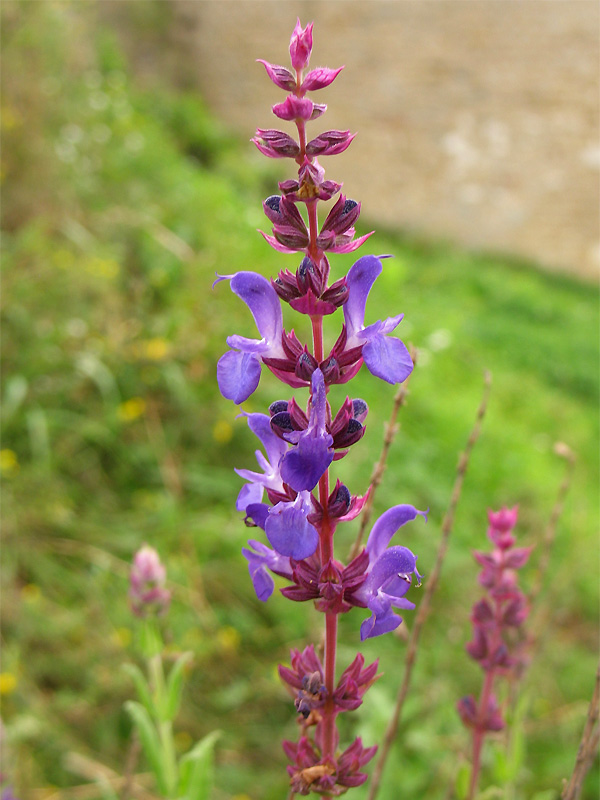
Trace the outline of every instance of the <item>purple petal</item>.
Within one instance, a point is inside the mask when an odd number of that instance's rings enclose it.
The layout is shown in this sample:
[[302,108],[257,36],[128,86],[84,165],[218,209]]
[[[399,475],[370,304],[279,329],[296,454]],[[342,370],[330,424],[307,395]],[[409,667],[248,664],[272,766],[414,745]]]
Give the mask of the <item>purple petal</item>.
[[269,343],[279,345],[283,328],[282,313],[279,298],[269,280],[257,273],[251,272],[237,272],[231,280],[231,289],[236,294],[247,304],[255,320],[258,329],[262,337]]
[[271,596],[274,588],[273,580],[266,570],[268,569],[291,578],[292,572],[288,558],[283,558],[265,545],[255,540],[251,540],[247,543],[254,549],[243,548],[242,553],[248,561],[248,566],[253,585],[258,599],[264,602]]
[[361,641],[381,635],[395,630],[402,623],[402,618],[392,612],[390,607],[384,614],[378,616],[374,614],[369,618],[363,621],[360,628],[360,635]]
[[361,595],[366,596],[376,594],[386,581],[395,576],[402,575],[409,575],[413,573],[416,567],[416,556],[407,548],[400,546],[396,546],[387,549],[375,562],[370,568],[365,582],[359,591]]
[[288,451],[281,462],[281,476],[284,482],[288,484],[296,491],[311,490],[315,487],[324,473],[333,461],[332,437],[328,435],[322,438],[315,438],[306,435],[299,442],[296,447]]
[[346,283],[348,290],[348,299],[343,308],[348,337],[349,338],[364,327],[364,317],[367,297],[374,282],[382,270],[381,262],[377,257],[370,255],[359,258],[350,269],[347,276]]
[[268,513],[271,507],[271,506],[266,503],[257,502],[259,503],[252,503],[248,504],[245,510],[248,518],[258,527],[264,530]]
[[265,526],[265,532],[270,542],[279,554],[299,560],[307,558],[315,552],[319,539],[317,531],[306,519],[307,514],[311,508],[310,501],[300,494],[293,503],[279,503],[270,510]]
[[333,438],[326,430],[326,411],[327,407],[326,390],[322,371],[318,368],[313,371],[311,379],[312,396],[308,428],[301,432],[294,432],[286,436],[287,440],[297,444],[285,454],[281,462],[281,478],[297,491],[311,491],[316,485],[333,460],[334,455],[332,447]]
[[259,383],[261,370],[260,362],[254,354],[235,351],[229,351],[220,358],[217,365],[217,380],[222,396],[239,404],[243,402],[255,391]]
[[413,363],[408,350],[402,341],[398,338],[381,335],[377,335],[365,344],[362,351],[362,356],[367,369],[375,376],[391,384],[402,383],[411,373],[413,369]]
[[251,504],[261,503],[264,490],[262,485],[258,483],[247,483],[240,491],[236,503],[236,510],[245,512],[247,507]]
[[392,507],[381,515],[373,527],[367,541],[366,550],[369,554],[371,563],[373,563],[383,554],[391,539],[398,529],[408,522],[414,520],[418,514],[426,518],[426,513],[419,511],[411,505],[404,504]]
[[256,413],[248,415],[248,425],[252,432],[259,438],[265,449],[269,463],[273,466],[277,466],[280,459],[288,449],[286,443],[279,438],[273,431],[270,424],[270,416],[263,414]]

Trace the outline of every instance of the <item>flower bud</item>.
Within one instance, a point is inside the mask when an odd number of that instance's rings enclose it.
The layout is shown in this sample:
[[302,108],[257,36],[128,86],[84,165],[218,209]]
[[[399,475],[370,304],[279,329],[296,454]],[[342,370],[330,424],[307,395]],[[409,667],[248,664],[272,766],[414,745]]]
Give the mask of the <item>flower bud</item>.
[[276,86],[286,91],[294,91],[296,88],[296,78],[289,69],[283,66],[271,64],[263,59],[257,59],[258,62],[263,64],[269,77]]
[[289,135],[281,131],[274,129],[257,129],[256,136],[251,139],[261,153],[272,158],[296,157],[300,153],[300,148],[297,142]]
[[169,607],[171,596],[170,592],[165,589],[166,571],[160,560],[158,554],[154,548],[145,545],[135,554],[130,574],[130,586],[129,595],[132,609],[136,616],[143,617],[155,616],[164,614]]
[[311,119],[316,105],[309,98],[300,98],[294,95],[290,95],[281,103],[277,104],[272,107],[272,112],[279,118],[286,121],[291,121],[297,119],[307,121]]
[[308,64],[312,50],[313,42],[312,35],[313,23],[309,23],[303,30],[299,19],[299,17],[291,37],[289,49],[292,65],[295,70],[299,71],[305,68]]

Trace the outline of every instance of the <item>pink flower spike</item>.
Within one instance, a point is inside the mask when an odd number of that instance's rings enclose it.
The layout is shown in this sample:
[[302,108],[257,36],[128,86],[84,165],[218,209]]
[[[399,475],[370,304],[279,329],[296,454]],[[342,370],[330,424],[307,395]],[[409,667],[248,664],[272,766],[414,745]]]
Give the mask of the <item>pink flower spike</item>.
[[317,68],[309,72],[306,76],[302,84],[301,89],[303,92],[310,91],[314,91],[329,86],[335,79],[344,67],[336,68],[338,69],[321,68]]
[[312,50],[313,42],[312,37],[313,23],[309,23],[303,30],[299,19],[299,17],[291,37],[289,49],[292,65],[297,71],[304,69],[308,64]]
[[296,79],[290,70],[283,66],[271,64],[263,59],[257,59],[258,62],[263,64],[269,77],[276,86],[286,91],[294,91],[296,88]]

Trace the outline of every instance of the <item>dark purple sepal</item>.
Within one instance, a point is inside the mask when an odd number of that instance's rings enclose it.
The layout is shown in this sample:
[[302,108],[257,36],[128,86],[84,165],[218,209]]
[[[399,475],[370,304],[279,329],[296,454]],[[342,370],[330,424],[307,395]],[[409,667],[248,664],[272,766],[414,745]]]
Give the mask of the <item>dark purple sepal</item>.
[[311,316],[328,315],[332,314],[337,310],[337,306],[333,303],[327,302],[317,298],[310,288],[307,293],[299,298],[295,298],[289,301],[290,306],[295,310],[301,313]]
[[322,133],[317,137],[306,144],[306,153],[313,156],[318,155],[324,156],[340,154],[346,150],[356,135],[348,131],[331,130]]
[[270,158],[295,158],[300,152],[299,144],[289,135],[281,131],[274,129],[257,129],[256,135],[251,140],[260,152]]
[[296,77],[289,69],[283,66],[272,64],[262,59],[257,59],[257,62],[262,63],[265,68],[268,75],[274,84],[285,91],[294,91],[297,86]]

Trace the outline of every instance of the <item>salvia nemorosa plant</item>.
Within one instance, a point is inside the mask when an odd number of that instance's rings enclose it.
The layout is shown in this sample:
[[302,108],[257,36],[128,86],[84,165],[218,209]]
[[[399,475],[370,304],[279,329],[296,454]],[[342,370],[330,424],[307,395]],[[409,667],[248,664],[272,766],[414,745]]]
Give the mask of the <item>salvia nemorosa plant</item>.
[[473,745],[469,799],[475,797],[481,765],[481,750],[486,733],[501,731],[506,724],[494,692],[494,683],[499,676],[510,676],[523,667],[525,638],[522,634],[522,626],[530,612],[528,599],[518,586],[518,570],[526,564],[531,551],[531,547],[517,547],[513,530],[517,521],[518,508],[504,508],[497,512],[488,511],[488,536],[493,545],[492,552],[475,552],[474,557],[482,568],[477,579],[485,591],[485,596],[475,604],[472,610],[473,638],[466,646],[469,656],[479,664],[484,673],[484,681],[478,701],[472,694],[462,698],[457,705],[462,722],[472,731]]
[[[347,564],[338,559],[334,546],[336,526],[359,516],[366,500],[329,475],[333,462],[345,457],[364,434],[368,407],[366,401],[348,396],[338,409],[331,407],[327,396],[331,385],[348,383],[364,365],[374,376],[392,385],[404,382],[414,368],[407,346],[391,334],[403,318],[401,314],[367,325],[364,320],[367,297],[382,268],[382,257],[361,256],[344,276],[332,278],[329,257],[357,250],[372,235],[354,236],[361,204],[341,193],[341,184],[326,178],[318,158],[343,153],[355,137],[350,131],[328,130],[309,137],[308,125],[322,116],[327,106],[312,99],[312,94],[332,84],[342,69],[307,69],[312,49],[312,23],[303,28],[298,20],[290,41],[291,69],[262,61],[269,78],[288,96],[271,109],[277,118],[295,124],[297,137],[276,129],[259,129],[252,141],[262,153],[271,158],[288,158],[294,165],[294,176],[279,183],[279,191],[262,204],[273,231],[262,234],[271,247],[288,257],[293,265],[270,279],[250,270],[217,277],[249,306],[261,338],[228,337],[229,351],[218,361],[217,378],[222,395],[239,405],[248,399],[257,387],[264,367],[288,388],[307,391],[307,399],[276,399],[265,413],[246,413],[247,424],[265,449],[256,453],[259,471],[236,470],[245,481],[235,507],[244,514],[246,524],[263,532],[243,549],[257,598],[266,602],[274,591],[273,573],[288,581],[280,593],[294,602],[312,601],[325,618],[323,660],[313,644],[291,653],[291,667],[280,666],[280,675],[292,693],[301,729],[298,742],[284,741],[292,792],[305,795],[312,791],[334,797],[367,780],[363,767],[373,756],[377,747],[364,747],[360,737],[346,747],[339,742],[336,718],[340,713],[358,708],[367,689],[377,678],[377,662],[366,667],[361,653],[335,677],[338,616],[356,608],[368,611],[360,626],[360,640],[391,632],[403,621],[395,610],[415,608],[406,596],[413,581],[420,582],[415,553],[402,545],[389,545],[399,528],[425,513],[408,504],[392,506],[373,525],[366,546]],[[311,319],[312,341],[304,342],[283,327],[282,302]],[[323,318],[341,311],[341,331],[331,346],[324,341]],[[319,224],[319,203],[333,200],[330,210]]]

